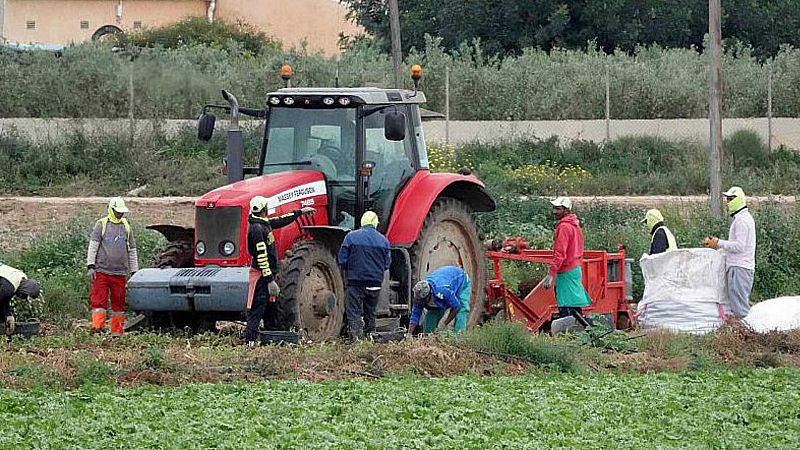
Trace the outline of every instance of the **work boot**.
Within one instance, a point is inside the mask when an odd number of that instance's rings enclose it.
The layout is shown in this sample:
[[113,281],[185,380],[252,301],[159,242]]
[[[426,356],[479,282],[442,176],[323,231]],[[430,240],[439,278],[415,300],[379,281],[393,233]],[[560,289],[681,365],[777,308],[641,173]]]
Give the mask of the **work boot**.
[[121,336],[124,332],[124,323],[125,319],[124,312],[112,312],[111,319],[111,336]]
[[92,331],[96,333],[104,331],[106,320],[106,310],[103,308],[95,308],[91,310]]

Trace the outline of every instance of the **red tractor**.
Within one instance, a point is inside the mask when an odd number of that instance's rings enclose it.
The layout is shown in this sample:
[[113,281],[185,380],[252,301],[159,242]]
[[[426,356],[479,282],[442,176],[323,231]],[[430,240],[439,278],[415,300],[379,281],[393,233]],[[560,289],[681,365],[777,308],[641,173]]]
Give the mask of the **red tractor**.
[[[211,327],[218,320],[241,320],[246,304],[249,256],[245,248],[249,199],[257,195],[268,197],[269,215],[280,215],[305,206],[314,206],[316,214],[273,232],[282,262],[280,280],[282,295],[298,299],[300,328],[313,341],[339,337],[344,323],[344,278],[335,258],[346,232],[359,226],[359,219],[365,210],[375,211],[381,219],[379,229],[392,243],[392,265],[386,276],[378,309],[379,325],[396,326],[409,314],[411,286],[431,270],[444,265],[463,266],[473,281],[470,325],[477,323],[484,312],[487,280],[486,259],[471,213],[494,211],[495,203],[480,181],[466,169],[457,174],[430,172],[419,106],[425,102],[424,93],[413,90],[366,88],[286,88],[267,94],[265,109],[240,109],[235,97],[223,90],[228,106],[207,105],[199,121],[199,137],[210,139],[215,119],[207,110],[222,107],[231,115],[227,143],[227,164],[229,184],[209,192],[196,201],[195,227],[152,226],[170,241],[155,268],[139,270],[128,282],[130,305],[156,325]],[[265,128],[257,166],[243,168],[243,138],[238,123],[240,113],[264,119]]]

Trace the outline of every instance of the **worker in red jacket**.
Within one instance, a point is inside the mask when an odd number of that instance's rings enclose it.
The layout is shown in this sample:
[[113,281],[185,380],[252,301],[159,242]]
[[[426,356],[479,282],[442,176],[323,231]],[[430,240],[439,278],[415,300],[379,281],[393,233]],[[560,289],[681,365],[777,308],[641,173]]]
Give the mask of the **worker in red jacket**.
[[553,206],[553,214],[558,221],[556,226],[553,250],[553,257],[548,275],[544,279],[542,284],[545,289],[550,289],[555,281],[555,294],[560,317],[573,316],[580,323],[585,326],[591,325],[591,321],[583,316],[582,308],[591,305],[591,300],[582,283],[583,236],[577,216],[571,212],[572,202],[568,197],[559,197],[550,202]]

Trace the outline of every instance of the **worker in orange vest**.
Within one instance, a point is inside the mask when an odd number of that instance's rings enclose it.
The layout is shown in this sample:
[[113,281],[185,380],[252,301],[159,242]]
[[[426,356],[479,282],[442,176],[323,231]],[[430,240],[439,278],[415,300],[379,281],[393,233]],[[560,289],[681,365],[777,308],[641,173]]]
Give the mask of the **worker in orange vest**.
[[111,300],[111,336],[118,336],[123,334],[124,329],[127,275],[135,273],[139,267],[135,240],[128,220],[123,216],[129,212],[122,198],[116,197],[110,200],[105,217],[97,220],[92,230],[87,256],[87,274],[91,282],[90,296],[92,331],[101,332],[105,327],[109,293]]

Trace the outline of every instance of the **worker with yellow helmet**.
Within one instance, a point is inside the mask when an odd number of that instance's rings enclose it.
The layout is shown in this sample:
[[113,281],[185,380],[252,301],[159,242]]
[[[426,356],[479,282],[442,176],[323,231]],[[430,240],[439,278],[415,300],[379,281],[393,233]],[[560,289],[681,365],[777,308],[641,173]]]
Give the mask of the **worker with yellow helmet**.
[[745,317],[750,311],[750,296],[754,280],[756,241],[756,231],[754,219],[747,207],[745,194],[741,187],[735,186],[722,194],[726,198],[728,211],[732,219],[729,230],[728,240],[721,240],[714,236],[707,237],[703,242],[706,247],[722,251],[725,257],[728,299],[730,303],[731,314],[738,319]]
[[642,221],[646,226],[647,230],[651,236],[651,240],[648,255],[654,255],[666,252],[672,251],[678,248],[675,237],[672,233],[664,224],[664,218],[661,212],[657,209],[651,209],[646,212],[645,217]]

